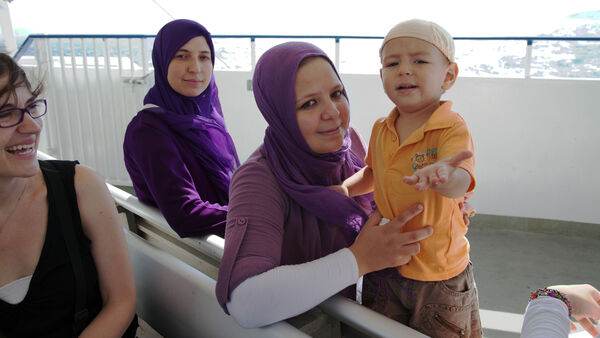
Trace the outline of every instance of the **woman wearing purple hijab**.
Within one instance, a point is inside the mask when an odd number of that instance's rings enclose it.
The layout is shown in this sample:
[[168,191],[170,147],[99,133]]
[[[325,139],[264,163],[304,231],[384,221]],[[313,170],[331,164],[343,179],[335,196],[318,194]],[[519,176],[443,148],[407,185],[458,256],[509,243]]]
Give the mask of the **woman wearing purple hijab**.
[[300,42],[289,42],[274,47],[266,52],[257,63],[253,80],[254,95],[258,106],[268,124],[263,143],[237,171],[232,178],[224,255],[221,262],[216,289],[217,298],[222,307],[243,327],[262,326],[294,316],[306,311],[338,292],[353,298],[353,286],[359,277],[369,272],[404,264],[419,251],[418,241],[431,235],[431,227],[403,233],[399,231],[405,222],[419,213],[421,207],[416,205],[382,227],[377,227],[382,215],[376,212],[369,218],[372,208],[372,195],[350,198],[328,187],[338,184],[364,166],[365,147],[359,136],[349,125],[349,105],[343,85],[329,58],[317,46]]
[[230,177],[239,162],[233,142],[226,129],[213,74],[214,58],[214,49],[210,33],[201,24],[188,20],[176,20],[164,25],[155,38],[152,56],[154,66],[155,84],[148,92],[144,100],[144,108],[129,122],[124,141],[124,159],[136,194],[140,201],[158,207],[171,227],[182,237],[210,234],[224,235]]

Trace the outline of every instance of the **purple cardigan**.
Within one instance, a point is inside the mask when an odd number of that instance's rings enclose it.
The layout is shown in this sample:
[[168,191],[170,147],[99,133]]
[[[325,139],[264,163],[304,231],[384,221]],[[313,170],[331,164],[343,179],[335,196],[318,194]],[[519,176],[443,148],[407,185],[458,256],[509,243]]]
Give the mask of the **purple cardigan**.
[[182,237],[197,236],[208,234],[224,235],[228,197],[220,194],[210,182],[205,168],[191,156],[192,152],[185,139],[176,134],[161,120],[151,113],[141,110],[132,120],[127,127],[124,143],[124,156],[125,164],[131,178],[136,195],[141,202],[158,207],[171,227]]
[[[226,312],[230,294],[238,285],[248,278],[260,274],[280,265],[290,265],[309,262],[339,250],[347,246],[344,236],[338,227],[326,225],[314,215],[308,212],[286,194],[272,172],[260,146],[234,174],[230,186],[230,210],[227,220],[225,247],[216,287],[217,300]],[[351,128],[352,150],[360,158],[365,158],[365,147],[360,136]],[[348,296],[354,295],[350,286]],[[364,211],[370,213],[370,205]]]

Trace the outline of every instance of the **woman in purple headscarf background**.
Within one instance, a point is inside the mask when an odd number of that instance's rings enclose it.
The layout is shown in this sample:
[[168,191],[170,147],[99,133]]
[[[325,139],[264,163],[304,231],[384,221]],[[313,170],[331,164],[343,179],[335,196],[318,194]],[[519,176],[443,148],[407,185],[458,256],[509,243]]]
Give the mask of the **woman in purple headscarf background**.
[[182,237],[212,234],[223,235],[228,207],[228,189],[231,175],[239,163],[234,144],[226,129],[213,72],[215,53],[210,33],[202,25],[190,20],[175,20],[162,27],[155,39],[152,54],[155,78],[155,84],[148,92],[144,100],[144,107],[132,120],[127,127],[124,143],[124,160],[136,194],[140,201],[158,207],[171,227]]
[[353,298],[355,284],[359,277],[369,272],[406,263],[419,249],[418,242],[432,233],[431,226],[403,234],[399,231],[405,222],[420,213],[420,206],[414,206],[383,227],[376,227],[382,216],[377,212],[372,213],[372,195],[351,198],[327,187],[338,184],[364,166],[365,148],[360,137],[349,124],[349,103],[341,80],[327,55],[314,45],[301,42],[289,42],[270,48],[259,60],[254,72],[253,85],[255,100],[268,125],[263,143],[234,174],[231,183],[224,251],[216,287],[217,298],[222,307],[243,327],[262,326],[297,315],[308,310],[338,292]]

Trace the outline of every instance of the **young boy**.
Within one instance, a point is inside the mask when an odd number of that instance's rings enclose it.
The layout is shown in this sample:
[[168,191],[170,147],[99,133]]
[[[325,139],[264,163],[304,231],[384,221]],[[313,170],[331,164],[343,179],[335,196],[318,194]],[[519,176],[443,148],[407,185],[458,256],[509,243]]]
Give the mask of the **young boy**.
[[360,195],[374,190],[375,201],[384,218],[392,219],[412,204],[421,203],[425,210],[406,225],[406,231],[430,225],[435,229],[432,236],[420,242],[420,252],[408,263],[395,269],[389,269],[365,276],[362,290],[363,304],[433,337],[478,337],[482,336],[479,316],[477,292],[469,259],[469,244],[465,235],[467,231],[460,207],[464,195],[475,188],[473,145],[467,125],[458,113],[451,111],[451,101],[440,101],[441,95],[453,86],[459,70],[454,60],[454,45],[452,37],[436,23],[420,20],[408,20],[392,28],[383,41],[380,51],[382,66],[380,74],[386,94],[396,106],[387,117],[379,119],[373,127],[365,168],[346,180],[339,189],[350,196]]

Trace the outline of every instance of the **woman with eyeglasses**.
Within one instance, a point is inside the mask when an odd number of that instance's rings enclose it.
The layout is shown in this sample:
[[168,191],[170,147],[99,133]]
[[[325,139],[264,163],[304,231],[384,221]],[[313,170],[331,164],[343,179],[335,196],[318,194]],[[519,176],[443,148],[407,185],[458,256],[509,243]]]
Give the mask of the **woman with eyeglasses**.
[[137,328],[135,290],[131,265],[124,236],[113,201],[101,177],[93,171],[72,161],[38,161],[36,156],[40,133],[43,125],[41,117],[47,113],[47,101],[40,97],[42,86],[32,87],[23,70],[11,57],[0,53],[0,318],[0,337],[47,337],[96,336],[109,337],[134,336]]

